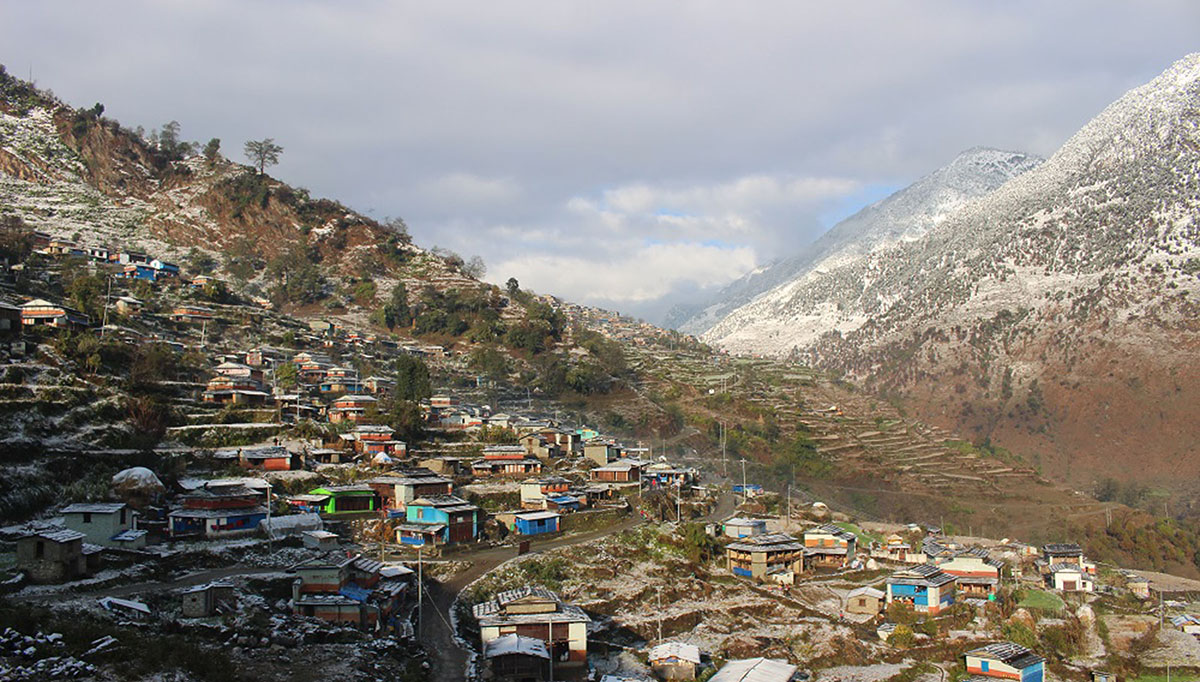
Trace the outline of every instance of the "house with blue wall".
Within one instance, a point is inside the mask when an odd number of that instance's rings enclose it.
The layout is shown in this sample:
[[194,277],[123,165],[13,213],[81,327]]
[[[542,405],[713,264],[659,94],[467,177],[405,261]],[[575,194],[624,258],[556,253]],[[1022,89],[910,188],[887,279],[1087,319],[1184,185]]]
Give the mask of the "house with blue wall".
[[448,494],[423,496],[408,502],[405,512],[405,522],[397,531],[398,541],[402,544],[416,545],[429,544],[452,544],[477,539],[482,523],[482,512],[478,507],[457,496]]
[[130,264],[125,266],[123,276],[128,279],[136,279],[153,282],[157,280],[158,271],[152,267],[146,264]]
[[897,601],[909,603],[917,613],[935,614],[953,605],[955,601],[955,577],[942,571],[937,567],[926,563],[905,568],[896,572],[886,580],[887,590],[887,604]]
[[555,512],[547,511],[529,511],[515,514],[511,531],[521,535],[532,535],[559,532],[561,515]]
[[1044,682],[1044,659],[1025,647],[1011,642],[998,642],[964,653],[965,668],[968,674],[972,675],[972,679],[987,679],[991,678],[1024,682]]

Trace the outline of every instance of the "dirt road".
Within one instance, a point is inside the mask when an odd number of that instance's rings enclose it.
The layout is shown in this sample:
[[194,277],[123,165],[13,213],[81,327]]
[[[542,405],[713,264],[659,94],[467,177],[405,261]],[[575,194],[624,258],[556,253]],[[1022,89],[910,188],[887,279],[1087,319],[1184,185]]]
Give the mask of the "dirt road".
[[[516,550],[510,546],[480,552],[470,556],[471,567],[440,584],[428,582],[424,600],[424,612],[420,629],[421,640],[430,655],[434,682],[457,682],[464,679],[470,653],[459,645],[451,628],[450,613],[454,600],[462,589],[506,561],[516,556]],[[533,553],[590,542],[640,525],[643,521],[636,517],[606,528],[574,536],[556,538],[534,543],[531,549]],[[731,514],[734,508],[733,494],[723,493],[717,505],[705,520],[717,520]]]

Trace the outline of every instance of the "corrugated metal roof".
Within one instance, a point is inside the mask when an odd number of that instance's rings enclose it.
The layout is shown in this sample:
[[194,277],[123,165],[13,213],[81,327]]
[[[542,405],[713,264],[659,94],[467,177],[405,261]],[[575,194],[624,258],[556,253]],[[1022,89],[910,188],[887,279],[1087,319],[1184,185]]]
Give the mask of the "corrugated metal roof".
[[711,678],[709,682],[788,682],[797,670],[797,666],[779,660],[762,658],[747,659],[730,661]]

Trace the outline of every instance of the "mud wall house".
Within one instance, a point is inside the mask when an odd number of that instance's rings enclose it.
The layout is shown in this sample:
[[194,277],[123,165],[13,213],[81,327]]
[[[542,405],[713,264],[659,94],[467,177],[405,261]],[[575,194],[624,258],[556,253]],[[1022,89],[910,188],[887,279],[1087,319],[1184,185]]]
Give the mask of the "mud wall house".
[[495,639],[485,644],[484,657],[490,670],[490,678],[503,681],[524,682],[531,680],[549,680],[550,655],[545,642],[539,639],[512,634],[508,634]]
[[619,450],[615,444],[609,441],[605,441],[596,439],[584,443],[583,448],[585,458],[601,466],[607,465],[619,458]]
[[991,559],[984,549],[962,551],[953,557],[938,564],[937,567],[944,572],[955,577],[957,590],[960,598],[971,598],[988,599],[994,596],[999,586],[1001,562]]
[[202,401],[206,403],[244,405],[251,406],[265,404],[269,396],[258,383],[248,379],[221,375],[217,375],[209,380],[202,395]]
[[370,456],[381,454],[403,457],[407,455],[407,443],[394,438],[394,429],[385,425],[358,424],[353,432],[354,440],[354,450],[359,453]]
[[910,604],[916,612],[922,613],[935,614],[955,604],[955,578],[932,565],[923,564],[905,568],[896,572],[886,580],[887,604],[898,601]]
[[279,445],[274,446],[248,447],[239,449],[239,463],[243,468],[261,471],[288,471],[300,468],[299,457],[290,452],[286,447]]
[[181,597],[181,610],[184,617],[193,618],[204,618],[213,616],[218,613],[236,610],[238,601],[235,588],[232,583],[220,581],[210,583],[189,588],[183,591]]
[[844,609],[846,613],[876,616],[882,611],[886,596],[885,592],[868,586],[864,586],[852,590],[846,595]]
[[78,328],[85,328],[90,324],[87,315],[66,306],[50,302],[44,299],[34,299],[20,306],[22,323],[23,327],[46,326],[69,329]]
[[332,403],[328,411],[329,415],[329,421],[335,423],[346,421],[354,423],[367,422],[367,411],[374,408],[377,404],[377,399],[371,396],[365,395],[348,394],[338,398]]
[[805,546],[797,539],[782,532],[748,537],[726,546],[727,566],[730,572],[738,576],[757,579],[766,579],[770,575],[785,573],[798,574],[804,571]]
[[803,537],[808,563],[812,568],[843,568],[849,565],[854,559],[857,547],[857,537],[852,533],[832,524],[825,524],[805,530]]
[[608,483],[635,484],[640,482],[642,467],[641,461],[627,460],[618,460],[608,464],[594,468],[590,472],[589,476],[591,481]]
[[194,305],[179,305],[172,309],[168,317],[172,321],[186,323],[202,323],[214,320],[214,311],[210,308]]
[[168,513],[168,523],[171,537],[197,537],[210,538],[252,533],[261,521],[266,518],[267,510],[262,504],[265,500],[264,495],[240,485],[225,486],[207,486],[199,488],[182,498],[182,506]]
[[491,642],[503,636],[516,635],[538,639],[547,644],[554,662],[555,673],[567,676],[573,668],[578,672],[586,667],[587,649],[587,626],[591,619],[579,607],[563,602],[557,595],[542,587],[526,586],[497,594],[494,598],[474,606],[473,613],[479,624],[481,641],[484,648]]
[[60,583],[85,577],[91,573],[83,541],[86,537],[83,533],[68,529],[47,529],[30,532],[16,540],[16,561],[18,570],[24,572],[30,581],[37,583]]
[[1044,682],[1044,659],[1023,646],[1008,642],[998,642],[964,653],[964,660],[967,673],[989,679],[1017,680],[1021,682]]
[[23,325],[21,308],[5,301],[0,301],[0,339],[10,339],[19,336],[21,330]]
[[565,495],[570,488],[570,480],[557,476],[547,476],[523,481],[520,485],[520,493],[522,506],[526,508],[544,509],[548,497]]
[[648,654],[648,663],[655,675],[660,679],[670,681],[678,680],[682,681],[695,679],[697,669],[701,662],[701,656],[699,648],[695,645],[677,642],[666,642],[651,648]]
[[129,549],[141,548],[146,545],[146,531],[137,529],[136,518],[138,513],[123,502],[113,503],[78,503],[70,505],[62,510],[65,528],[85,534],[87,542],[106,547]]

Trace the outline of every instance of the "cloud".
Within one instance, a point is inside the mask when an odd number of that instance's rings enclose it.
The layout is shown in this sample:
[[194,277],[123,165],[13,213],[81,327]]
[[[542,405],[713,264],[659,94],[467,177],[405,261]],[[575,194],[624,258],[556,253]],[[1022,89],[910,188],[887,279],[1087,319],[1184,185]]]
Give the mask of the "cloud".
[[747,247],[724,247],[689,242],[638,244],[625,243],[622,247],[623,257],[613,260],[598,260],[585,254],[544,254],[526,253],[497,263],[492,269],[498,282],[514,275],[525,286],[541,291],[551,291],[570,300],[590,301],[598,305],[627,308],[660,299],[685,286],[700,287],[728,283],[754,266],[756,255]]
[[[813,4],[768,0],[737,4],[704,1],[687,5],[616,0],[587,4],[538,1],[421,3],[209,0],[190,3],[61,1],[6,4],[0,38],[9,72],[28,74],[77,107],[103,102],[107,113],[133,128],[178,120],[186,139],[219,137],[236,158],[244,140],[272,136],[285,150],[275,176],[373,215],[403,216],[418,242],[484,256],[493,272],[524,262],[545,293],[581,292],[568,268],[537,269],[538,259],[585,259],[591,267],[623,269],[631,255],[660,258],[651,247],[688,258],[739,254],[695,271],[664,262],[665,271],[682,273],[644,291],[671,289],[662,300],[709,288],[739,269],[791,254],[827,227],[822,218],[871,187],[904,185],[932,171],[968,147],[987,145],[1049,155],[1077,128],[1129,88],[1146,81],[1195,47],[1200,4],[1190,0],[1124,3],[1107,0],[976,2],[929,0]],[[643,291],[612,289],[613,300],[645,301]]]

